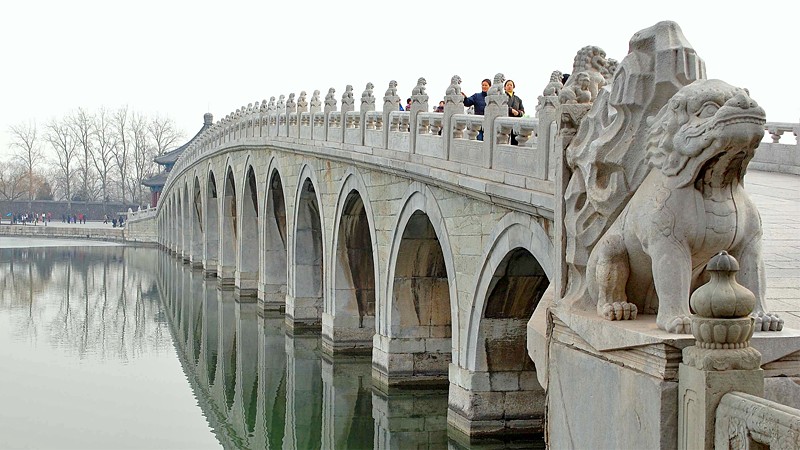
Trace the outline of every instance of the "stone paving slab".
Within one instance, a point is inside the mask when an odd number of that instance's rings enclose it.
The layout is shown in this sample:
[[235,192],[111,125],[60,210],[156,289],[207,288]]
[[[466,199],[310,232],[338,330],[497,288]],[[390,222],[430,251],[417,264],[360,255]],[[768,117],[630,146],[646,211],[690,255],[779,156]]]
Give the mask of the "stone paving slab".
[[785,321],[785,326],[789,328],[800,329],[800,176],[787,174],[750,170],[745,177],[745,188],[758,208],[761,215],[764,233],[763,254],[767,277],[767,307],[771,310],[778,312]]

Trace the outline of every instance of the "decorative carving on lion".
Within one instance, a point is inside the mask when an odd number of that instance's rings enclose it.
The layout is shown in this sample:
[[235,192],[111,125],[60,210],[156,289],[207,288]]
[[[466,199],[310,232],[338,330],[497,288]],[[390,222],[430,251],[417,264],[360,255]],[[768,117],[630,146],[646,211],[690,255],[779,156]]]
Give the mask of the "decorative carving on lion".
[[765,113],[745,90],[731,86],[721,81],[705,79],[705,67],[674,22],[661,22],[636,34],[630,41],[630,53],[618,66],[610,87],[601,91],[565,153],[571,175],[565,191],[567,287],[562,301],[571,307],[595,311],[607,320],[632,320],[640,313],[655,314],[657,327],[672,333],[690,333],[691,327],[689,300],[692,291],[708,280],[705,268],[709,258],[724,249],[742,264],[736,279],[756,295],[755,317],[758,330],[782,330],[783,320],[767,312],[764,304],[765,278],[761,249],[761,223],[758,212],[744,190],[743,176],[764,133]]

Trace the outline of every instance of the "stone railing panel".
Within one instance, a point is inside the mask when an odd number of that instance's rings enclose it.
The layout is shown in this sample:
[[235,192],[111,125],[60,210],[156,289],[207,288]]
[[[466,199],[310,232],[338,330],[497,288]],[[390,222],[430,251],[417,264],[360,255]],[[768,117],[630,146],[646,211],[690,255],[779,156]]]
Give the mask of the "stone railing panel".
[[357,145],[363,145],[363,138],[361,118],[361,113],[358,111],[349,111],[345,113],[344,124],[345,127],[344,132],[344,142],[347,143]]
[[288,137],[292,137],[296,138],[299,137],[299,120],[298,113],[289,113],[288,122]]
[[407,111],[393,111],[389,114],[388,149],[391,150],[406,152],[410,152],[410,134],[409,130],[410,122],[410,113]]
[[327,132],[325,113],[323,112],[315,112],[312,116],[312,139],[316,140],[325,141],[327,138],[326,130]]
[[299,129],[298,134],[299,138],[304,139],[312,139],[313,135],[312,130],[312,117],[311,113],[307,112],[300,113]]
[[452,116],[453,130],[453,138],[451,142],[450,155],[450,160],[457,162],[474,165],[487,168],[491,167],[491,156],[488,150],[488,142],[477,140],[478,134],[483,126],[483,116],[457,114]]
[[[492,168],[511,173],[543,179],[548,179],[549,165],[549,157],[546,146],[537,146],[536,133],[538,126],[538,119],[498,118],[495,126],[497,141],[492,155]],[[510,145],[510,132],[516,133],[518,145]]]
[[383,113],[380,111],[369,111],[365,113],[364,145],[368,147],[379,148],[384,148],[384,134]]
[[443,113],[438,113],[424,112],[418,114],[416,146],[414,153],[426,156],[430,156],[442,159],[447,159],[443,138],[441,134],[443,118]]
[[342,113],[338,111],[328,112],[327,123],[327,141],[334,142],[343,142]]
[[752,395],[739,392],[732,392],[724,395],[717,409],[714,443],[715,448],[736,450],[740,449],[767,448],[774,450],[787,450],[800,448],[800,410]]

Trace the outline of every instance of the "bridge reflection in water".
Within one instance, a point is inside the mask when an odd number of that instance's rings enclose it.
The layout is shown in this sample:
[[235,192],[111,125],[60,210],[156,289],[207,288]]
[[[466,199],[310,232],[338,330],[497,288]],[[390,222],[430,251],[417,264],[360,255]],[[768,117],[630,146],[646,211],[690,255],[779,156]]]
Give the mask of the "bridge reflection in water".
[[393,389],[385,393],[372,384],[370,357],[344,356],[331,357],[320,351],[321,340],[318,335],[294,335],[285,333],[285,319],[283,313],[264,311],[255,303],[238,303],[234,289],[220,289],[216,279],[205,279],[202,272],[165,253],[160,253],[158,286],[180,361],[201,407],[218,439],[227,448],[339,449],[472,448],[545,448],[541,438],[527,438],[526,442],[472,441],[455,431],[448,431],[447,418],[448,402],[446,389],[436,390]]

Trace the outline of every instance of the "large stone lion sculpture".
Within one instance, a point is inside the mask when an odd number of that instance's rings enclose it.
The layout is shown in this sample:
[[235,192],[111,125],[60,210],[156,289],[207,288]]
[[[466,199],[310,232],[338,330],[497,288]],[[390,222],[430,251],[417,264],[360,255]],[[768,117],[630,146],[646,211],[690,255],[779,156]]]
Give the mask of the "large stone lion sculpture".
[[741,268],[737,275],[738,281],[756,294],[757,304],[754,312],[763,330],[781,330],[783,323],[777,316],[767,313],[763,304],[765,281],[761,252],[761,222],[758,212],[744,190],[743,179],[747,166],[764,134],[765,113],[745,90],[733,87],[719,80],[698,80],[679,90],[653,119],[647,140],[646,158],[652,168],[623,210],[591,252],[587,267],[588,292],[596,302],[598,314],[610,320],[635,319],[638,309],[657,304],[656,324],[671,333],[691,333],[689,298],[692,291],[707,281],[705,266],[709,259],[720,250],[725,250],[738,259]]
[[[658,327],[672,333],[690,332],[690,292],[706,281],[705,267],[710,257],[724,249],[738,259],[741,268],[736,279],[754,293],[758,301],[753,315],[760,330],[780,330],[784,324],[778,316],[767,312],[764,305],[765,277],[761,252],[760,216],[743,189],[743,175],[764,133],[765,114],[746,91],[706,77],[705,64],[673,21],[664,21],[636,32],[629,42],[629,54],[614,68],[611,82],[599,90],[584,118],[576,117],[580,125],[564,146],[566,169],[563,188],[564,274],[560,279],[563,284],[557,306],[572,310],[595,311],[608,320],[631,320],[639,314],[655,314]],[[602,51],[591,52],[605,57]]]

